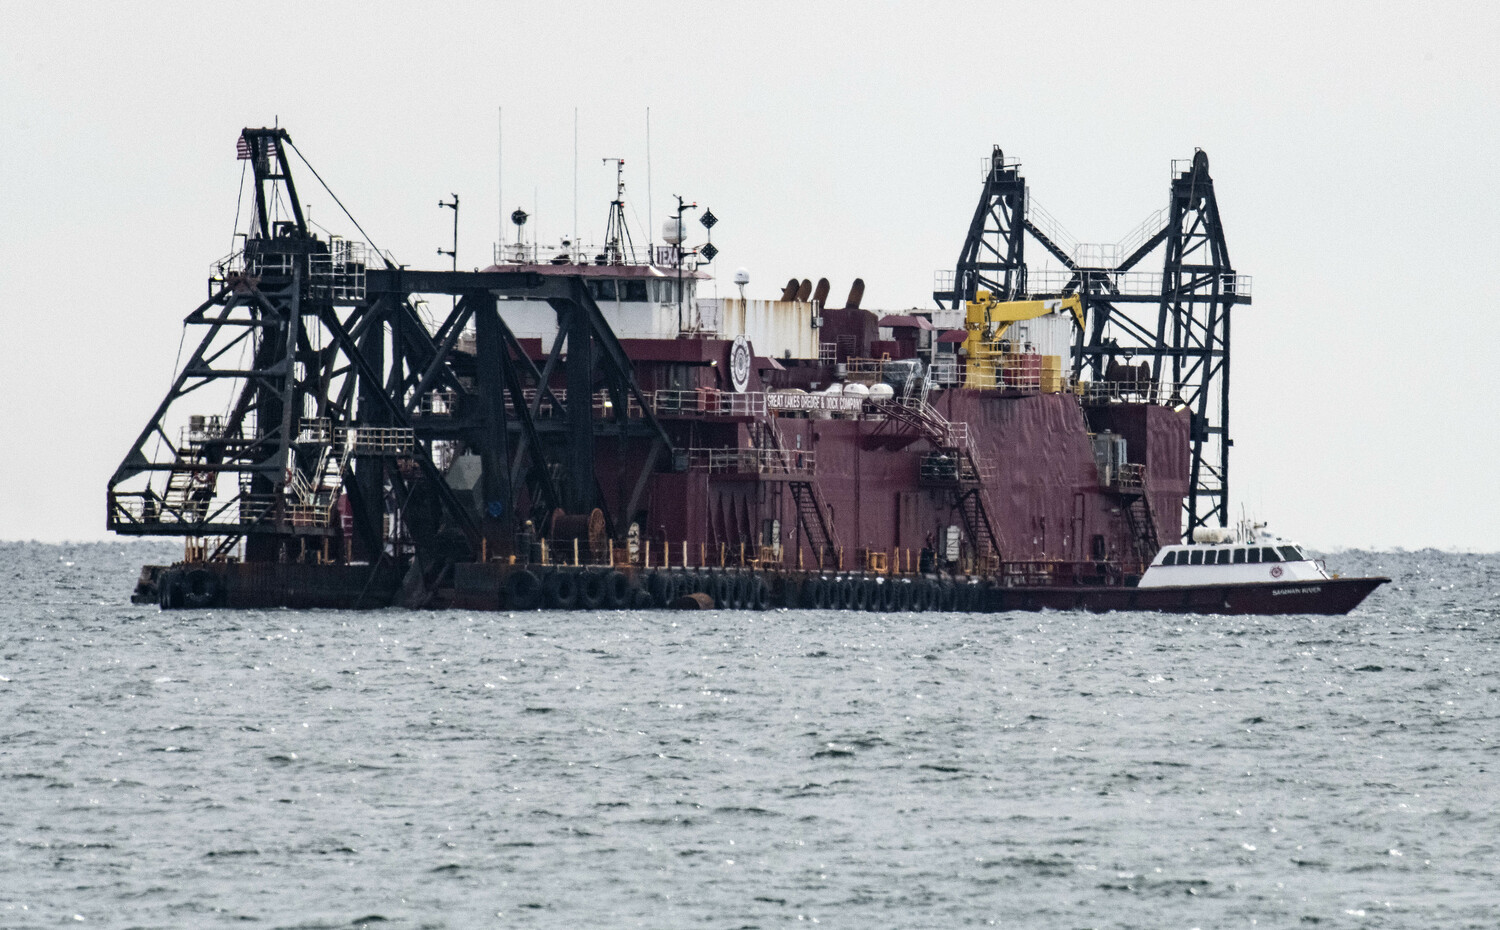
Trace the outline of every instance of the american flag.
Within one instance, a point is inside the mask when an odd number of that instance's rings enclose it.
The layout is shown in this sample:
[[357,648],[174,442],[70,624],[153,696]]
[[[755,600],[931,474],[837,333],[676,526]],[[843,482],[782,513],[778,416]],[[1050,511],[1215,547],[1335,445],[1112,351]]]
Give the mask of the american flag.
[[[237,160],[249,160],[253,157],[251,144],[243,134],[237,140]],[[277,153],[277,144],[275,138],[267,138],[265,152],[268,157],[275,157]]]

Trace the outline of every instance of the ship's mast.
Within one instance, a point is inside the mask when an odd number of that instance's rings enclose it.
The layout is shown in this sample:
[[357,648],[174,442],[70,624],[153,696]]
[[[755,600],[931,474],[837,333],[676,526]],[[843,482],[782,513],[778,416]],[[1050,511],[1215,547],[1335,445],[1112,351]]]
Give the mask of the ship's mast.
[[623,198],[625,187],[623,180],[623,172],[624,158],[604,158],[603,163],[608,164],[614,162],[617,170],[616,198],[611,202],[606,234],[606,259],[608,264],[625,264],[627,250],[630,263],[635,263],[633,244],[625,219]]

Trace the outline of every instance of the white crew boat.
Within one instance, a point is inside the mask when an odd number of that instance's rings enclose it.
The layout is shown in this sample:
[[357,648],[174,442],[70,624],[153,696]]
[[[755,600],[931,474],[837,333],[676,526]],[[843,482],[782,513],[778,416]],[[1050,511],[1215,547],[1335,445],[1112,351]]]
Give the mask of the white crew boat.
[[1163,546],[1137,584],[1141,588],[1209,585],[1314,582],[1333,580],[1322,560],[1311,557],[1298,545],[1268,532],[1265,525],[1242,521],[1234,531],[1200,527],[1195,533],[1193,544]]

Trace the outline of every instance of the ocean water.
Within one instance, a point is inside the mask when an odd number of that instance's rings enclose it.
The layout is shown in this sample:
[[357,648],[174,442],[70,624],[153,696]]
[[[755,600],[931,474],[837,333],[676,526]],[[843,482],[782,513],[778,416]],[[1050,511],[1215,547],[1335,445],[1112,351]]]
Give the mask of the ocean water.
[[1143,614],[569,613],[208,611],[164,613],[127,602],[140,563],[171,559],[175,547],[138,544],[43,545],[0,545],[0,927],[474,928],[479,927],[1036,927],[1040,928],[1497,927],[1500,909],[1500,555],[1345,552],[1329,560],[1343,574],[1383,573],[1396,579],[1349,617],[1187,618]]

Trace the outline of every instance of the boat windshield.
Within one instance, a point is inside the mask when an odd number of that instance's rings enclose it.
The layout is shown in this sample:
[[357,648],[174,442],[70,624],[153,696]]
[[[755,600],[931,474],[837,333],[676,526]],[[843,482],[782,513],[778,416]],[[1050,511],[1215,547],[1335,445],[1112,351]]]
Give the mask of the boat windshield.
[[1306,560],[1307,556],[1296,546],[1279,546],[1279,550],[1283,558],[1287,561],[1299,561]]

